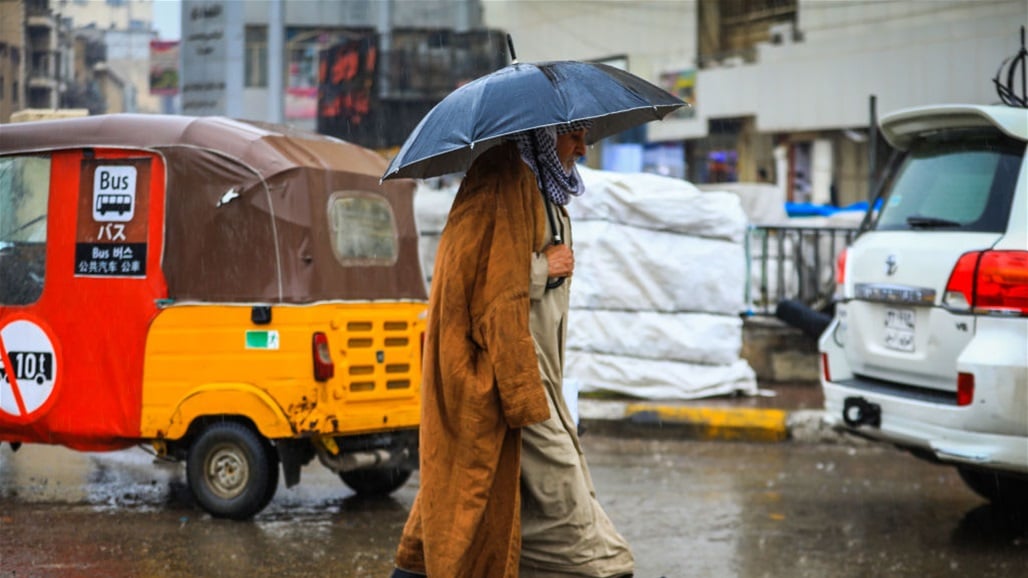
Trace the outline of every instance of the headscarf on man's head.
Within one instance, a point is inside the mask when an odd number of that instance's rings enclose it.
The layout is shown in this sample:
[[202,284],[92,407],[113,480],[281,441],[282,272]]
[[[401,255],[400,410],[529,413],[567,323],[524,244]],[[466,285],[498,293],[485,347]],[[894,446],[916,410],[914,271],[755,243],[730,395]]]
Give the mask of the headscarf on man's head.
[[570,172],[566,172],[558,157],[556,147],[556,139],[557,135],[589,129],[592,123],[586,120],[520,132],[510,137],[517,144],[521,157],[536,175],[539,188],[556,204],[565,205],[570,201],[570,195],[579,196],[584,193],[584,187],[576,166],[573,166]]

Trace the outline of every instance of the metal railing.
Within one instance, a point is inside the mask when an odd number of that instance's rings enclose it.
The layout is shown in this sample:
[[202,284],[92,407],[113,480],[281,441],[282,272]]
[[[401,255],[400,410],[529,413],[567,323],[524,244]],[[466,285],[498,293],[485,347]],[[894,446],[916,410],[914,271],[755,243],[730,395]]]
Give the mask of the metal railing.
[[745,299],[748,315],[774,315],[778,303],[787,299],[798,300],[815,309],[822,309],[830,303],[835,291],[835,264],[839,255],[856,237],[859,229],[845,227],[750,226],[746,236],[747,278]]

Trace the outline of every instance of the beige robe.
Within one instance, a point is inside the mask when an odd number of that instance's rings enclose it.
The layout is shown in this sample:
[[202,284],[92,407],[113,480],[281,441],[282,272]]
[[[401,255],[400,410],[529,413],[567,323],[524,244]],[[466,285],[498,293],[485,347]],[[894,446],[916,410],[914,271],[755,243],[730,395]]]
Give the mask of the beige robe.
[[[560,287],[546,290],[547,260],[541,253],[534,255],[532,269],[530,325],[550,410],[550,419],[527,427],[522,431],[522,529],[521,578],[577,577],[604,578],[633,573],[634,561],[627,542],[618,533],[597,500],[595,491],[577,433],[577,429],[563,396],[564,350],[567,330],[571,276]],[[570,221],[563,207],[554,206],[554,212],[565,243],[572,245]],[[553,238],[547,220],[547,239]]]
[[546,228],[543,202],[532,172],[519,157],[516,146],[511,143],[490,149],[475,161],[465,178],[452,207],[438,247],[430,297],[425,346],[422,391],[423,408],[420,435],[420,487],[398,547],[396,566],[435,578],[517,578],[521,540],[520,465],[522,427],[548,419],[550,412],[529,327],[529,288],[532,254],[543,249]]

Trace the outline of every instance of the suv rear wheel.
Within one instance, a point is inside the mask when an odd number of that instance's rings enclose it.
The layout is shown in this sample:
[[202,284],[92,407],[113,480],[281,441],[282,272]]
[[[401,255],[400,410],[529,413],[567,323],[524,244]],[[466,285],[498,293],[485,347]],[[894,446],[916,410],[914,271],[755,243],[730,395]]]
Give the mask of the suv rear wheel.
[[1023,478],[1012,475],[961,466],[957,467],[960,476],[967,486],[980,496],[985,498],[994,504],[1014,508],[1028,513],[1028,478]]

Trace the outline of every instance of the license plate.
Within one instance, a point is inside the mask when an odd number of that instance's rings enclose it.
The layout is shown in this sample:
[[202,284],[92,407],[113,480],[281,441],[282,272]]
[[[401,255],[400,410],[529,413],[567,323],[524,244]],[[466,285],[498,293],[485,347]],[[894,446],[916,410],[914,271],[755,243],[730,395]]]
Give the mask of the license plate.
[[886,348],[912,353],[915,349],[916,317],[914,309],[906,308],[886,308],[884,324],[884,344]]

